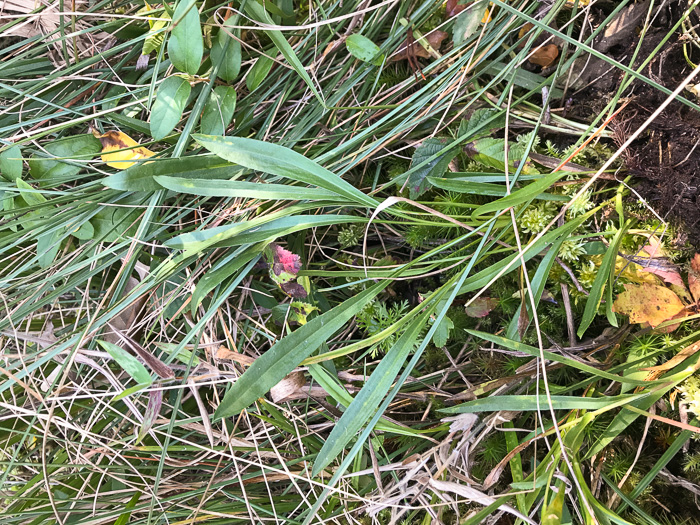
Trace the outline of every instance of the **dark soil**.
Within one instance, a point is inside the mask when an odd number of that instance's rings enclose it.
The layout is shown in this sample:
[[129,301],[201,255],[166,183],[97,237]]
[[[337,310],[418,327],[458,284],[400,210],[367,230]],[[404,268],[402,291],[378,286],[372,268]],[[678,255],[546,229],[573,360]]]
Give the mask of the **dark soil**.
[[[698,196],[700,185],[700,112],[680,102],[673,101],[650,125],[622,156],[626,166],[635,178],[635,189],[659,215],[679,226],[678,245],[688,242],[700,248],[700,202]],[[623,95],[630,102],[611,125],[619,146],[652,115],[668,96],[648,84],[637,81]],[[684,57],[683,38],[679,30],[664,46],[642,73],[670,90],[674,90],[693,70]],[[674,1],[647,34],[635,64],[640,64],[647,58],[666,35],[681,13],[681,3]],[[577,95],[577,99],[591,110],[599,112],[615,93],[624,73],[618,71],[615,85],[601,89],[594,85]],[[607,54],[623,63],[628,63],[638,41],[632,37],[627,45],[616,46]],[[700,63],[700,50],[686,41],[686,47],[694,63]],[[689,100],[697,103],[700,99],[686,89],[682,95]],[[700,77],[690,84],[700,83]]]

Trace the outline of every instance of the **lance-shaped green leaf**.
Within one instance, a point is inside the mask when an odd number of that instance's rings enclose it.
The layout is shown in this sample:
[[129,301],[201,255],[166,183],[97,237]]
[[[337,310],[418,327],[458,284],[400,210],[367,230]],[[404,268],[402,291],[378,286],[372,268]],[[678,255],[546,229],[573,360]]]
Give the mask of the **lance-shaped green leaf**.
[[371,207],[376,207],[378,202],[365,194],[332,172],[322,167],[313,161],[290,149],[274,144],[252,139],[236,137],[220,137],[204,135],[193,135],[196,141],[208,150],[227,160],[248,168],[317,186],[346,197],[352,201]]
[[622,404],[643,398],[650,394],[646,393],[641,394],[628,394],[616,396],[608,396],[597,398],[553,395],[549,397],[542,395],[538,396],[532,395],[503,395],[487,397],[464,403],[457,406],[439,410],[440,412],[452,414],[486,412],[506,410],[511,411],[537,411],[549,406],[549,399],[554,410],[573,410],[577,409],[588,410],[596,410],[607,407],[614,403]]
[[203,57],[203,39],[198,11],[195,0],[181,0],[175,9],[173,16],[173,23],[176,24],[172,30],[168,43],[168,55],[174,67],[183,72],[193,75],[197,74]]
[[313,319],[276,343],[251,365],[226,394],[214,415],[214,420],[237,414],[266,393],[338,331],[371,300],[391,282],[387,280],[375,285],[320,316]]
[[512,192],[510,195],[481,206],[472,212],[472,219],[476,220],[480,217],[486,214],[507,209],[530,201],[536,198],[553,184],[561,178],[565,176],[565,172],[555,172],[527,185],[523,188]]
[[243,198],[252,198],[264,200],[346,200],[333,192],[319,188],[312,188],[278,184],[268,184],[256,182],[197,179],[189,179],[174,177],[158,176],[154,179],[164,188],[181,193],[205,196]]
[[248,73],[245,80],[248,91],[251,92],[255,91],[267,77],[271,69],[274,64],[274,60],[265,55],[260,55]]
[[428,311],[416,318],[386,354],[348,408],[334,427],[315,460],[311,476],[315,476],[337,457],[365,423],[371,418],[384,397],[388,392],[400,370],[405,365],[407,356],[415,347],[416,342],[432,311]]
[[110,355],[122,369],[140,385],[148,385],[152,383],[152,379],[150,374],[143,364],[125,350],[118,346],[108,341],[98,340],[98,342]]
[[184,79],[178,76],[171,76],[163,81],[159,87],[156,95],[156,99],[151,109],[150,124],[150,128],[152,137],[157,140],[163,139],[176,127],[180,120],[187,103],[191,90],[190,84]]

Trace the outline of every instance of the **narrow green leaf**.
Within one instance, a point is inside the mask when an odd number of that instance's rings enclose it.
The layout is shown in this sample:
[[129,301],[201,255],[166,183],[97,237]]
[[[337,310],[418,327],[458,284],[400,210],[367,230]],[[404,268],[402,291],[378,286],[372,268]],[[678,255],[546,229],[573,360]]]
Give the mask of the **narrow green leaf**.
[[[611,242],[609,247],[606,251],[587,299],[582,319],[577,332],[578,337],[582,337],[596,316],[606,283],[610,287],[613,283],[615,263],[617,258],[619,244],[620,244],[627,228],[622,228],[616,232],[615,236]],[[610,298],[612,297],[612,293],[610,293]]]
[[118,346],[110,342],[102,340],[97,341],[104,349],[126,373],[140,385],[149,384],[153,382],[150,374],[143,364],[125,350]]
[[136,164],[125,170],[117,172],[109,176],[102,181],[106,187],[124,191],[155,191],[163,188],[153,179],[157,176],[170,176],[182,179],[192,178],[199,179],[230,179],[240,174],[242,170],[217,156],[208,155],[204,156],[191,156],[172,159],[157,159],[153,162]]
[[197,283],[191,299],[191,311],[194,317],[197,309],[206,295],[222,282],[235,273],[254,258],[262,253],[265,246],[266,245],[262,244],[239,249],[228,255],[219,262],[200,279]]
[[552,352],[546,350],[540,351],[538,348],[498,336],[475,330],[465,330],[469,333],[475,336],[513,350],[527,354],[534,357],[538,357],[542,356],[547,360],[564,364],[571,367],[598,377],[622,383],[628,383],[640,386],[648,386],[667,382],[661,380],[649,381],[635,380],[615,375]]
[[507,196],[479,207],[472,214],[472,219],[477,220],[482,216],[491,213],[507,209],[530,201],[536,198],[553,184],[565,175],[564,173],[556,172],[543,177],[536,181],[529,184],[523,188],[515,191]]
[[210,93],[209,98],[204,107],[201,117],[201,130],[203,134],[214,135],[224,135],[226,129],[232,121],[235,110],[237,97],[235,88],[227,86],[216,86]]
[[310,188],[279,184],[270,184],[254,182],[221,180],[189,179],[161,176],[157,176],[154,180],[167,189],[181,193],[205,196],[251,198],[266,200],[345,200],[336,193],[318,188]]
[[276,343],[252,364],[227,392],[212,418],[216,420],[237,414],[267,392],[339,330],[371,300],[389,284],[389,280],[379,283],[342,303],[324,314],[313,319]]
[[381,401],[388,392],[400,370],[405,365],[407,356],[415,348],[415,344],[432,311],[428,311],[414,320],[386,354],[355,398],[332,430],[318,454],[313,465],[312,476],[315,476],[337,457],[365,423],[373,416]]
[[274,60],[265,55],[260,55],[248,73],[245,79],[247,88],[249,92],[254,92],[267,77],[271,69],[274,64]]
[[168,41],[168,55],[174,67],[191,75],[197,75],[203,56],[203,39],[198,11],[195,0],[179,0],[173,15],[173,23],[175,23]]
[[152,137],[157,140],[160,140],[167,136],[179,123],[187,103],[191,90],[190,84],[184,79],[178,76],[171,76],[164,80],[159,87],[156,95],[156,99],[151,109],[150,122],[150,129]]
[[332,172],[322,167],[313,161],[290,149],[274,144],[252,139],[236,137],[221,137],[202,135],[194,135],[195,140],[208,150],[227,160],[248,168],[295,180],[320,187],[344,196],[353,201],[371,207],[376,207],[379,203],[365,194]]
[[211,54],[212,64],[219,65],[217,76],[227,82],[233,82],[238,76],[240,71],[242,58],[241,45],[239,41],[231,37],[228,33],[232,33],[236,35],[240,35],[240,29],[234,29],[231,27],[237,25],[239,17],[236,15],[231,17],[224,22],[223,28],[220,28],[215,40],[212,45]]
[[[296,55],[293,49],[285,38],[282,32],[275,30],[263,30],[270,38],[281,53],[306,84],[315,96],[321,105],[325,108],[325,102],[307,72],[305,67]],[[248,1],[245,5],[245,10],[256,20],[270,25],[274,25],[273,21],[269,16],[264,7],[255,1]]]
[[[498,395],[467,402],[456,406],[439,410],[439,412],[453,414],[486,412],[506,410],[511,411],[537,411],[549,406],[547,396],[543,395],[538,396],[532,395]],[[554,410],[572,410],[576,409],[595,410],[606,407],[614,403],[623,403],[637,400],[649,394],[631,394],[596,398],[554,395],[550,397]]]
[[[500,197],[506,196],[507,192],[505,186],[498,184],[467,181],[454,178],[439,178],[430,176],[426,179],[431,185],[444,190],[477,195]],[[569,197],[563,195],[544,193],[535,196],[535,199],[553,201],[568,201]]]
[[11,181],[21,178],[23,165],[21,150],[18,146],[14,145],[0,153],[0,172],[6,180]]
[[368,38],[359,34],[353,34],[348,36],[345,42],[348,52],[354,57],[364,62],[376,64],[378,58],[381,63],[380,48]]

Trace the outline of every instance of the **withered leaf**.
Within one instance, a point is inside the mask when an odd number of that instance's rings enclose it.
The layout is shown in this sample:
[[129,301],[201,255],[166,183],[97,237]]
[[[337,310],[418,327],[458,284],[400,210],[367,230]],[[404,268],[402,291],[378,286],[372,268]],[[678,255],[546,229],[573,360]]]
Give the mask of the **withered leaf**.
[[631,324],[647,323],[653,328],[679,314],[685,307],[677,294],[666,287],[647,284],[636,285],[630,284],[624,284],[625,292],[619,294],[612,307],[613,312],[629,316],[629,320]]
[[691,294],[696,303],[700,300],[700,254],[696,253],[691,261],[690,266],[688,277],[688,283]]
[[559,54],[558,46],[554,44],[548,44],[537,48],[528,58],[529,62],[545,68],[552,66],[555,62]]

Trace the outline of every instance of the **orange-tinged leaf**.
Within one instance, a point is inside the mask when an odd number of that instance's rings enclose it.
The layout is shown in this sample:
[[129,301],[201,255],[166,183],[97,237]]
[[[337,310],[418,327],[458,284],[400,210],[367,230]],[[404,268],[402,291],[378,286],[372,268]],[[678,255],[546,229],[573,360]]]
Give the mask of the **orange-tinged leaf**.
[[101,158],[108,166],[122,170],[126,169],[135,164],[137,160],[153,157],[155,153],[140,145],[130,137],[123,132],[111,131],[101,135],[93,129],[93,134],[99,139],[102,145],[102,154]]
[[652,328],[673,317],[686,308],[679,297],[671,290],[662,286],[646,284],[639,285],[625,284],[625,292],[619,294],[612,308],[613,312],[629,316],[629,322],[635,324],[648,323]]
[[545,68],[552,66],[555,62],[559,54],[558,46],[554,44],[548,44],[537,48],[530,56],[528,59],[529,62]]
[[688,277],[688,285],[693,298],[697,304],[700,299],[700,254],[696,253],[691,261],[690,266]]

